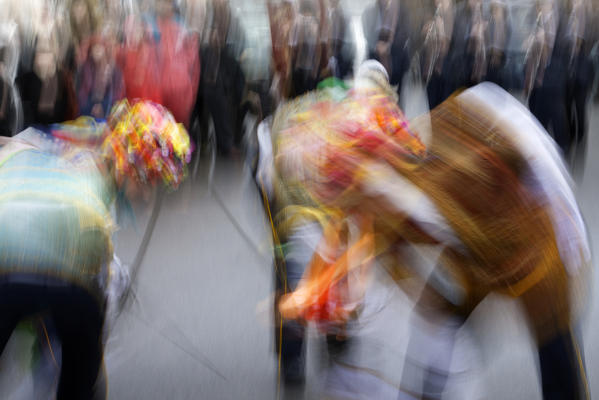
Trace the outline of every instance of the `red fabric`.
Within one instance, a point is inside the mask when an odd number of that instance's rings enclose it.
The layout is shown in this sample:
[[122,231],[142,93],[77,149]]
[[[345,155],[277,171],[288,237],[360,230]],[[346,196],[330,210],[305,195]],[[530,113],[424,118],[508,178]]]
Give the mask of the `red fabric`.
[[144,40],[137,47],[129,46],[125,46],[120,49],[118,61],[122,71],[126,89],[126,97],[130,100],[138,98],[152,101],[157,103],[162,104],[162,97],[156,45],[148,40]]
[[176,21],[169,19],[158,20],[158,25],[160,32],[160,41],[158,45],[159,75],[161,79],[161,88],[162,104],[169,109],[177,121],[189,128],[191,113],[195,104],[200,72],[199,44],[196,36],[187,35]]

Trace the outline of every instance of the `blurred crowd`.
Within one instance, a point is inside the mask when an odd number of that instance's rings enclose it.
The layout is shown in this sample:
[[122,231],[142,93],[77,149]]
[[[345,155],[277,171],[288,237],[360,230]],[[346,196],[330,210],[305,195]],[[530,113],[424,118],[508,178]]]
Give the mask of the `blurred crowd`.
[[212,117],[219,152],[226,155],[240,147],[243,116],[248,110],[265,117],[281,101],[311,91],[324,77],[349,78],[359,57],[379,60],[385,67],[399,95],[409,71],[425,86],[431,110],[458,89],[487,80],[523,94],[533,112],[567,154],[573,142],[583,140],[587,122],[586,104],[591,94],[596,67],[597,9],[591,0],[538,0],[525,5],[505,0],[375,0],[365,7],[336,0],[266,0],[243,5],[268,15],[270,36],[258,39],[271,42],[269,62],[263,63],[268,82],[255,82],[247,76],[252,50],[240,9],[226,0],[84,0],[22,1],[4,0],[0,37],[1,82],[0,133],[11,136],[26,126],[70,120],[81,114],[104,119],[115,101],[124,98],[143,98],[163,104],[189,129],[196,120],[204,128],[208,117]]
[[[271,166],[280,176],[259,182],[275,241],[275,262],[285,264],[285,273],[277,275],[277,302],[290,291],[314,279],[318,301],[327,302],[353,261],[361,267],[376,258],[390,257],[398,266],[403,260],[403,246],[426,243],[444,247],[440,264],[455,268],[474,289],[472,302],[454,303],[430,281],[417,306],[433,308],[456,325],[423,337],[412,336],[411,352],[419,352],[451,330],[447,360],[432,363],[426,373],[434,392],[405,398],[442,398],[455,333],[482,299],[501,288],[523,298],[537,335],[545,396],[559,390],[549,385],[558,375],[576,396],[559,398],[583,398],[584,370],[575,358],[562,355],[577,346],[571,315],[564,247],[581,256],[570,263],[582,270],[589,260],[585,229],[559,157],[545,141],[544,132],[502,91],[484,85],[471,92],[460,92],[488,80],[518,97],[554,139],[567,160],[584,155],[589,105],[599,64],[599,7],[594,0],[533,0],[525,2],[493,0],[372,0],[364,4],[340,0],[259,0],[237,4],[228,0],[0,0],[0,67],[0,136],[14,136],[28,127],[45,126],[86,116],[105,121],[118,101],[141,99],[163,105],[199,144],[212,128],[218,155],[237,158],[243,150],[246,116],[253,115],[258,123],[278,114],[268,141]],[[282,373],[286,384],[305,382],[305,326],[295,314],[283,322],[275,311],[276,333]],[[414,86],[426,94],[436,142],[428,149],[411,130],[397,103],[410,101]],[[319,88],[333,88],[322,103],[338,105],[337,112],[292,101]],[[254,8],[264,15],[266,35],[260,36],[249,27],[243,11]],[[270,212],[289,217],[288,207],[314,211],[285,225]],[[517,133],[510,132],[510,122],[497,104],[501,101],[521,124]],[[342,333],[328,331],[329,349],[346,344]],[[405,200],[399,194],[414,190],[407,209],[393,207]],[[294,106],[307,108],[308,123],[296,116]],[[308,265],[319,262],[319,270],[304,278]],[[493,113],[499,123],[491,129],[486,117]],[[328,251],[325,257],[317,252],[317,244]],[[409,364],[403,382],[411,383]],[[326,274],[330,266],[345,270]],[[559,237],[560,229],[570,235],[567,240]],[[538,158],[531,154],[534,146],[539,147]],[[144,113],[133,124],[137,130]],[[349,243],[357,231],[359,241]],[[553,295],[555,304],[544,304]],[[272,161],[277,150],[279,164]]]

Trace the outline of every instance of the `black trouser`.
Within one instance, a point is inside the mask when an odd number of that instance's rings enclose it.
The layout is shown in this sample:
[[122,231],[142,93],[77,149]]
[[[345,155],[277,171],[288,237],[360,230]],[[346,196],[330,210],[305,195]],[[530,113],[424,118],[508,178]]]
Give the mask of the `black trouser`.
[[554,338],[547,343],[539,346],[538,350],[542,383],[543,400],[587,399],[588,395],[586,385],[586,379],[583,359],[579,349],[580,344],[570,330]]
[[300,96],[308,92],[316,89],[318,82],[318,78],[314,75],[313,71],[307,69],[297,68],[292,73],[293,97]]
[[545,70],[542,84],[533,88],[530,95],[529,102],[529,108],[532,113],[553,137],[558,146],[562,149],[564,156],[568,156],[572,139],[568,121],[567,96],[567,77],[568,71],[562,60],[559,56],[555,56]]
[[567,87],[567,112],[569,125],[572,137],[575,136],[578,143],[582,142],[585,136],[587,128],[587,119],[586,110],[587,102],[594,77],[594,73],[591,60],[582,54],[577,60],[571,71]]
[[94,394],[94,388],[103,359],[103,348],[101,340],[104,317],[104,308],[90,292],[71,284],[47,284],[41,281],[38,283],[24,283],[4,282],[0,283],[0,351],[2,351],[16,326],[20,320],[35,314],[46,314],[52,320],[62,347],[62,364],[56,399],[91,399]]
[[445,83],[444,76],[435,72],[431,76],[427,84],[426,88],[430,110],[434,109],[446,99],[446,87]]
[[569,153],[571,138],[567,117],[567,110],[565,100],[565,93],[554,89],[541,86],[543,87],[534,88],[531,92],[529,100],[529,108],[531,112],[539,121],[547,131],[551,134],[555,141],[562,150],[565,157]]
[[505,89],[509,89],[509,84],[505,78],[506,64],[506,56],[502,55],[500,61],[495,65],[489,65],[486,77],[486,81],[492,82]]
[[[301,383],[305,378],[305,341],[306,327],[296,321],[279,321],[275,327],[275,335],[276,353],[280,352],[281,370],[285,382],[290,383]],[[296,287],[298,280],[293,278],[293,274],[301,276],[303,272],[303,268],[293,263],[287,263],[275,254],[276,261],[275,262],[275,285],[278,299],[280,295],[293,291]],[[280,315],[278,311],[278,301],[275,301],[275,320],[279,319]]]
[[222,82],[218,81],[213,84],[206,83],[203,89],[203,104],[206,110],[213,120],[216,137],[216,143],[218,152],[223,155],[228,155],[233,147],[234,133],[234,129],[236,122],[236,117],[234,114],[234,108]]

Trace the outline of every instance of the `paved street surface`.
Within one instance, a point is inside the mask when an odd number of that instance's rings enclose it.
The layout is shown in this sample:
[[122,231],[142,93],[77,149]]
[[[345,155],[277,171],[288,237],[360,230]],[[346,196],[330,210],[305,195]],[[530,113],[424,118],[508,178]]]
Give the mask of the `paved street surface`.
[[[286,391],[277,387],[277,365],[273,350],[272,307],[272,266],[270,234],[258,193],[246,169],[241,162],[217,160],[212,191],[208,189],[207,163],[202,162],[197,177],[164,198],[155,229],[134,286],[134,300],[118,319],[110,335],[105,356],[109,385],[109,399],[277,399],[323,398],[325,394],[348,399],[396,399],[406,345],[411,303],[380,271],[368,292],[364,312],[351,331],[354,337],[347,352],[333,360],[327,359],[320,336],[312,328],[308,348],[309,373],[305,393]],[[530,335],[516,303],[498,296],[486,299],[460,332],[453,370],[455,375],[448,385],[449,399],[540,399],[536,356],[531,345]],[[32,379],[27,372],[31,340],[25,333],[14,334],[0,362],[0,398],[31,399]],[[591,235],[596,255],[599,237],[599,158],[591,156],[599,153],[599,110],[594,105],[585,175],[579,178],[577,192]],[[599,396],[599,313],[595,296],[583,325],[589,381],[592,392]],[[117,235],[116,252],[125,264],[133,262],[151,208],[136,205],[136,226],[124,227]],[[417,113],[423,100],[415,96],[407,109],[410,116]]]

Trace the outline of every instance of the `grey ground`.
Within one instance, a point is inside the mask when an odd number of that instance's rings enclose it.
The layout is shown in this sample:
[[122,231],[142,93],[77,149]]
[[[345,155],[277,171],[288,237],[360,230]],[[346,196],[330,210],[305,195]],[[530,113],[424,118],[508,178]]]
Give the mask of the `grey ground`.
[[[110,334],[105,355],[109,386],[109,399],[230,399],[323,398],[326,394],[339,398],[362,399],[397,399],[397,383],[401,377],[411,305],[405,296],[380,273],[368,293],[364,312],[353,332],[355,336],[348,354],[334,361],[327,361],[319,335],[312,328],[308,349],[309,372],[305,393],[285,391],[277,386],[277,365],[273,350],[272,307],[272,267],[270,234],[259,197],[248,171],[241,162],[217,160],[212,191],[208,190],[207,163],[202,161],[198,176],[164,199],[152,238],[134,286],[135,300],[118,319]],[[453,369],[455,374],[448,387],[447,399],[540,399],[537,364],[528,329],[515,302],[493,296],[483,303],[461,331]],[[0,399],[32,399],[27,357],[30,341],[27,335],[15,334],[0,361]],[[586,169],[577,189],[580,203],[589,227],[596,255],[599,236],[599,191],[594,181],[599,175],[599,160],[592,156],[599,153],[599,119],[597,106],[593,106]],[[593,393],[599,393],[599,327],[596,296],[582,326],[589,383]],[[137,230],[127,226],[117,234],[116,252],[126,264],[132,262],[149,215],[149,208],[137,205]],[[423,100],[414,96],[406,112],[411,115],[418,112]]]

